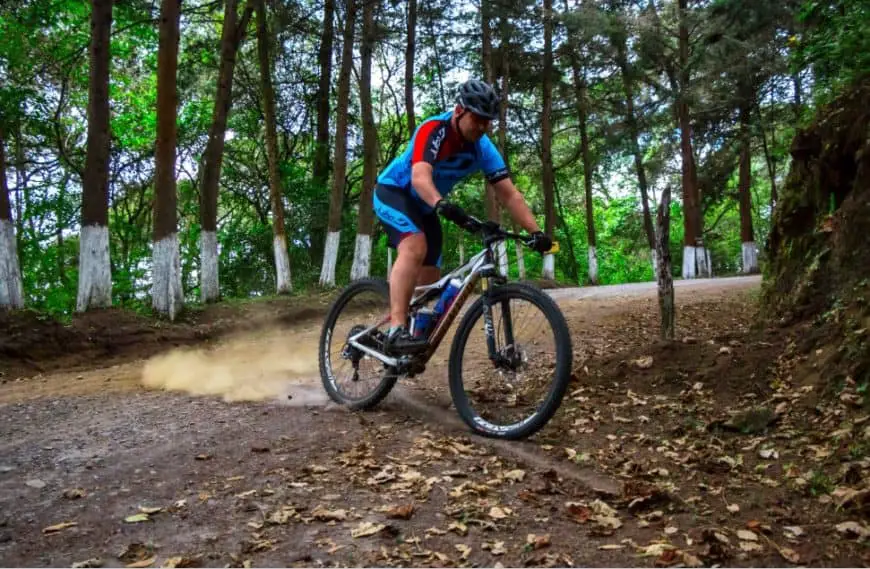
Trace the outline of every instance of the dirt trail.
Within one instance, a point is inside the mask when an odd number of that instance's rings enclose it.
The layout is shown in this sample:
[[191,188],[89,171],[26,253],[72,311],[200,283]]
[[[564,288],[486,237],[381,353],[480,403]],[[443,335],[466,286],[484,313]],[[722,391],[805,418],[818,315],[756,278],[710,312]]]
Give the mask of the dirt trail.
[[[681,343],[667,348],[656,343],[654,291],[644,288],[574,300],[555,290],[574,334],[575,362],[582,374],[553,423],[530,441],[506,444],[470,437],[449,406],[443,367],[436,363],[420,378],[402,385],[377,412],[354,414],[326,402],[313,367],[319,322],[245,333],[198,350],[194,348],[94,371],[53,374],[0,386],[0,565],[61,566],[98,558],[103,566],[154,566],[194,564],[205,566],[365,565],[386,566],[533,565],[644,566],[681,564],[782,565],[787,557],[809,564],[866,564],[862,546],[832,530],[835,514],[810,497],[765,485],[785,464],[777,463],[756,481],[757,450],[769,440],[763,434],[745,438],[704,432],[707,421],[750,400],[763,401],[764,371],[779,347],[773,337],[762,342],[748,330],[756,278],[677,289]],[[748,444],[744,466],[717,462],[719,455],[735,459]],[[170,385],[175,391],[146,389],[143,376],[154,387]],[[638,368],[633,361],[650,356],[651,366]],[[790,451],[782,440],[775,445],[784,458]],[[716,448],[709,457],[694,454]],[[739,503],[739,514],[725,507]]]

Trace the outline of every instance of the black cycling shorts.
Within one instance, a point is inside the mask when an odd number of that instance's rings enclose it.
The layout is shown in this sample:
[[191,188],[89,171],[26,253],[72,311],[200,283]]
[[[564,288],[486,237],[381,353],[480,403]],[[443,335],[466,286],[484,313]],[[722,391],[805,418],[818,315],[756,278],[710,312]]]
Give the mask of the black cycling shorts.
[[424,266],[434,266],[440,268],[442,260],[442,247],[443,237],[442,230],[438,216],[434,211],[427,213],[422,210],[419,203],[408,191],[392,186],[377,184],[374,193],[374,211],[384,227],[388,237],[388,242],[391,247],[396,248],[403,238],[409,235],[422,232],[426,237],[427,251],[424,261]]

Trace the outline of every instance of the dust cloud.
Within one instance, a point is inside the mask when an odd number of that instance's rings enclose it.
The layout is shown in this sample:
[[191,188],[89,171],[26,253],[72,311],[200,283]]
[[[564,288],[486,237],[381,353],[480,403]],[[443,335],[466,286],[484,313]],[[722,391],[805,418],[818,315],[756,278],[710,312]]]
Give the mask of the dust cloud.
[[198,396],[221,396],[226,402],[270,400],[285,396],[293,385],[318,383],[317,338],[277,329],[242,336],[229,340],[209,349],[179,349],[153,358],[145,364],[142,375],[142,383],[148,388],[183,392]]

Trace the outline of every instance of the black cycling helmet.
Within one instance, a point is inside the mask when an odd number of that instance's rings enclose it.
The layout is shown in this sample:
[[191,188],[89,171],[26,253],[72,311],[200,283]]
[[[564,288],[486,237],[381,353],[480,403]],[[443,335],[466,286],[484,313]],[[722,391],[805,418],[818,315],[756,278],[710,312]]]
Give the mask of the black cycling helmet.
[[499,98],[492,87],[485,82],[475,79],[470,79],[459,86],[457,97],[457,103],[466,109],[478,115],[491,120],[497,119],[499,110]]

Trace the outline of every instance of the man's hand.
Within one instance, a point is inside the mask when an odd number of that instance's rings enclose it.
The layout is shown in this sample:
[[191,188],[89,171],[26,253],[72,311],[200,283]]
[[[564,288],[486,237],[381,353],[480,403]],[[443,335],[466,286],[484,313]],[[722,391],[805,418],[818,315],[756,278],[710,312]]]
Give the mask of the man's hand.
[[526,244],[532,249],[541,253],[545,253],[551,249],[553,245],[552,239],[540,231],[538,231],[531,234],[529,238],[526,240]]
[[435,206],[435,211],[441,216],[459,226],[465,228],[470,225],[471,219],[465,211],[459,206],[444,199],[440,199]]

